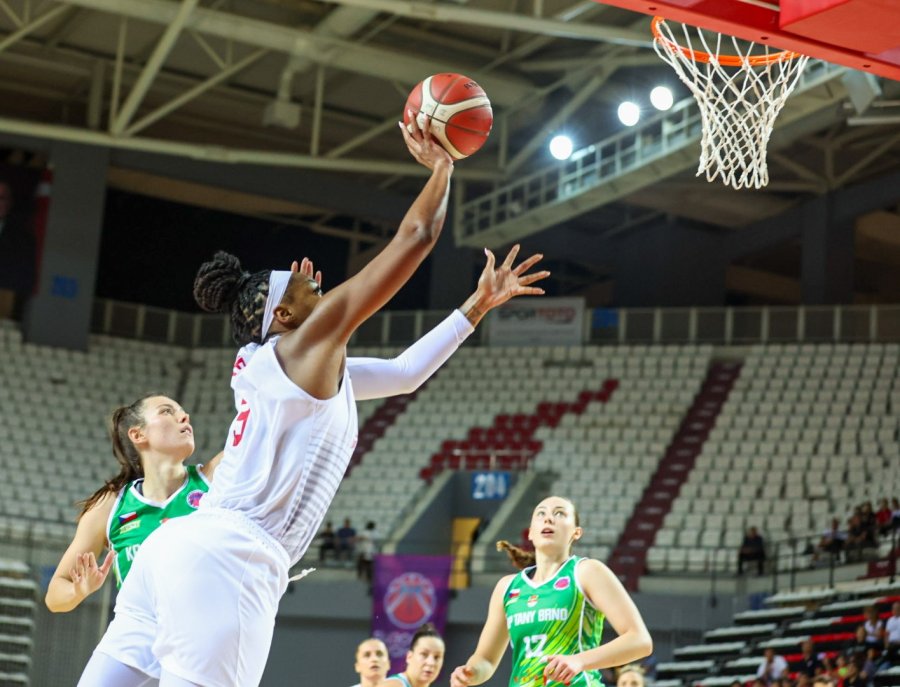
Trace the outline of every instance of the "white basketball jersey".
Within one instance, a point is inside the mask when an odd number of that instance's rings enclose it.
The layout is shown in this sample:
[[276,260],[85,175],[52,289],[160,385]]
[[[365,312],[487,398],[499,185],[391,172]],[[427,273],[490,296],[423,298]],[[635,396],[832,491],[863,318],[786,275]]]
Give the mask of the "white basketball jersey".
[[315,399],[297,386],[284,372],[274,352],[276,337],[258,348],[247,363],[238,357],[232,382],[239,411],[229,430],[223,458],[216,470],[212,486],[201,503],[201,508],[219,507],[241,512],[256,522],[285,547],[293,565],[302,557],[316,533],[339,486],[357,442],[357,415],[351,382],[346,367],[338,394],[327,400]]

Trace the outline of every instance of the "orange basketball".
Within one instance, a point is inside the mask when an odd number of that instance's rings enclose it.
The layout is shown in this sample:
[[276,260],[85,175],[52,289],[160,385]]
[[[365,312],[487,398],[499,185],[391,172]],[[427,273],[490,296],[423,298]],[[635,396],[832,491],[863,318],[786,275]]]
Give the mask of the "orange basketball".
[[431,118],[431,133],[455,159],[462,159],[474,153],[484,145],[492,127],[493,115],[489,99],[482,88],[474,81],[463,75],[451,73],[442,73],[428,77],[414,87],[408,98],[404,112],[404,123],[410,127],[410,109],[415,114],[420,127],[424,125],[426,115]]

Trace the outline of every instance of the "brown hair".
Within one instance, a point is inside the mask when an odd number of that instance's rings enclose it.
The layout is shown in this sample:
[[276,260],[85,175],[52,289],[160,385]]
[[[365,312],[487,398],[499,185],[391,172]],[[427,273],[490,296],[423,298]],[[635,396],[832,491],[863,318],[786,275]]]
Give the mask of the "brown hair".
[[[521,571],[536,564],[536,556],[534,551],[528,551],[512,544],[506,540],[501,540],[496,543],[496,547],[498,551],[505,551],[513,565]],[[556,497],[568,502],[572,506],[576,527],[580,526],[580,517],[577,508],[572,500],[564,497]]]
[[127,406],[117,407],[108,418],[108,432],[112,446],[113,454],[120,466],[120,471],[116,476],[105,481],[104,485],[88,498],[76,504],[82,508],[77,518],[79,519],[108,493],[116,493],[129,483],[144,476],[140,455],[128,435],[130,427],[144,427],[144,403],[150,397],[164,395],[159,393],[148,393]]
[[443,640],[435,625],[431,623],[426,623],[418,628],[411,641],[410,647],[410,651],[414,650],[417,643],[420,639],[427,637],[434,637]]

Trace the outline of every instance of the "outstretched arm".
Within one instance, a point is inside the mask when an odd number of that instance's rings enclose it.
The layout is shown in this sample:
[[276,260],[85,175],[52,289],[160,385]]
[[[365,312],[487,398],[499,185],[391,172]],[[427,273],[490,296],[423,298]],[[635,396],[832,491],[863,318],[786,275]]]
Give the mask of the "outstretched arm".
[[451,687],[467,687],[482,684],[491,678],[498,666],[509,639],[504,607],[504,596],[514,575],[508,575],[501,579],[496,585],[489,603],[488,616],[475,651],[465,664],[456,668],[451,675],[450,682]]
[[487,263],[480,277],[476,290],[459,309],[454,311],[442,322],[394,359],[348,358],[347,364],[356,400],[365,400],[412,392],[424,383],[456,350],[469,335],[487,312],[517,296],[542,294],[544,290],[530,285],[550,275],[546,270],[530,274],[527,271],[541,259],[541,254],[534,255],[514,268],[513,264],[520,248],[517,244],[512,248],[501,266],[495,269],[494,255],[486,249]]
[[49,584],[45,599],[45,603],[51,612],[67,612],[73,610],[88,596],[102,586],[114,561],[114,552],[110,551],[103,562],[98,565],[97,561],[106,543],[106,523],[115,500],[115,494],[110,493],[99,501],[80,518],[74,538],[64,554]]
[[411,134],[401,124],[401,130],[409,150],[415,159],[431,171],[431,176],[402,221],[396,234],[389,244],[357,274],[324,296],[308,319],[297,329],[280,338],[276,348],[286,373],[297,385],[316,397],[327,398],[335,393],[338,373],[344,361],[344,347],[357,327],[392,298],[408,280],[431,251],[439,236],[445,220],[453,162],[451,157],[429,134],[430,125],[427,121],[423,131],[416,127]]

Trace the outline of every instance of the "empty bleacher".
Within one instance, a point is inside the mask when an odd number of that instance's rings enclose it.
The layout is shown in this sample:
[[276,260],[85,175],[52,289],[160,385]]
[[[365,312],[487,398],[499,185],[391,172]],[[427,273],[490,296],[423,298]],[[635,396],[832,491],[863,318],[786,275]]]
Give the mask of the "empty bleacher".
[[[752,346],[744,362],[743,370],[658,535],[648,557],[650,572],[694,570],[699,572],[714,566],[720,571],[734,572],[737,552],[747,526],[755,525],[770,542],[789,538],[799,540],[793,564],[806,564],[808,537],[826,528],[833,514],[844,522],[853,506],[863,501],[900,493],[900,472],[898,355],[900,350],[896,344],[849,345],[845,344]],[[791,556],[783,556],[778,564],[786,569],[792,563]]]

